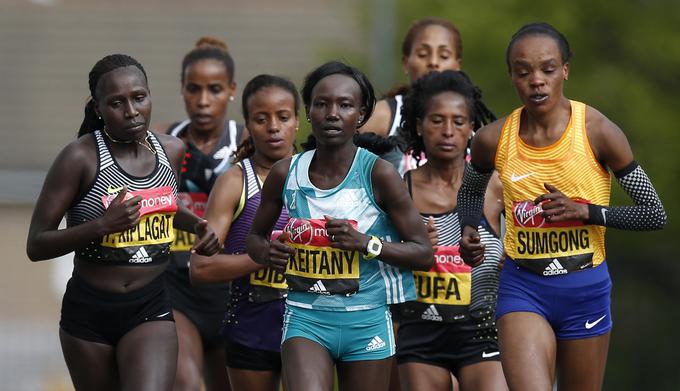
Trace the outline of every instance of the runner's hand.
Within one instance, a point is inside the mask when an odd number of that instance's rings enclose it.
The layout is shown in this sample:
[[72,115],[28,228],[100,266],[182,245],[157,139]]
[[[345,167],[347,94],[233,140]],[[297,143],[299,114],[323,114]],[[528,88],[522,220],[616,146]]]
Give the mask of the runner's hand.
[[194,228],[196,236],[196,241],[190,252],[204,256],[210,256],[219,252],[223,246],[219,242],[217,236],[206,220],[201,220],[195,224]]
[[427,225],[427,229],[431,245],[433,246],[434,252],[438,251],[436,246],[438,243],[438,233],[436,227],[434,223],[434,217],[430,216],[426,225]]
[[464,226],[462,236],[459,245],[460,254],[466,264],[473,267],[480,265],[484,259],[485,246],[481,242],[480,236],[476,229],[470,226]]
[[274,240],[270,241],[269,254],[269,265],[274,269],[284,273],[286,269],[287,264],[290,257],[295,254],[295,250],[286,243],[290,240],[290,232],[284,231]]
[[122,189],[110,203],[100,220],[100,224],[103,234],[107,234],[125,231],[136,226],[140,220],[141,196],[136,196],[126,200],[127,190],[127,185]]
[[534,204],[538,204],[542,202],[543,216],[548,222],[553,222],[572,221],[576,220],[583,221],[587,220],[589,215],[587,204],[576,202],[568,197],[551,184],[544,183],[544,186],[548,193],[542,194],[534,200]]
[[366,251],[370,237],[357,231],[357,230],[353,228],[348,220],[340,219],[336,219],[329,216],[324,216],[326,223],[326,231],[331,247],[346,250],[364,252]]

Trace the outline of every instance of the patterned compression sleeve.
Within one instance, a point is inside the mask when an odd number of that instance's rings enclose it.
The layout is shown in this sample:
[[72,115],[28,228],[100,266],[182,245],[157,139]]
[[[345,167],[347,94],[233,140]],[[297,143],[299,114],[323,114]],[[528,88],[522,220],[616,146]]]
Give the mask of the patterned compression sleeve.
[[472,163],[465,166],[463,180],[457,196],[457,207],[460,221],[461,229],[468,225],[476,229],[479,225],[483,211],[484,201],[484,197],[487,185],[493,173],[493,169],[486,172],[477,168]]
[[665,225],[667,218],[664,208],[649,178],[637,162],[633,161],[630,165],[614,174],[622,188],[631,198],[636,206],[626,206],[606,207],[598,205],[589,205],[589,219],[587,223],[620,229],[636,231],[660,230]]

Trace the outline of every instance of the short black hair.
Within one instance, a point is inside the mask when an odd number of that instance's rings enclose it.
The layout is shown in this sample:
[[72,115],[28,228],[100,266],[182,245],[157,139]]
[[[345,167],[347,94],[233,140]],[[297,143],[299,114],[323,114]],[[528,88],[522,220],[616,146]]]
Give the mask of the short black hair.
[[140,70],[148,84],[148,78],[144,67],[135,59],[129,55],[121,54],[112,54],[104,57],[95,64],[88,75],[90,96],[84,110],[84,118],[78,133],[78,137],[99,129],[103,129],[104,125],[104,121],[96,114],[95,106],[96,102],[96,92],[98,84],[102,76],[116,69],[131,66],[135,67]]
[[340,74],[345,75],[355,80],[359,86],[361,91],[361,105],[367,109],[362,119],[357,127],[363,126],[368,120],[373,112],[376,101],[374,90],[366,75],[357,69],[342,62],[338,61],[330,61],[318,67],[308,74],[305,78],[301,93],[307,114],[309,113],[309,108],[311,104],[311,98],[312,90],[321,79],[336,74]]
[[563,65],[567,63],[571,60],[572,54],[569,44],[565,36],[551,25],[547,23],[541,22],[539,23],[530,23],[523,26],[515,33],[513,35],[506,49],[506,64],[510,72],[511,67],[510,60],[510,53],[515,43],[526,36],[530,36],[545,35],[553,39],[558,45]]

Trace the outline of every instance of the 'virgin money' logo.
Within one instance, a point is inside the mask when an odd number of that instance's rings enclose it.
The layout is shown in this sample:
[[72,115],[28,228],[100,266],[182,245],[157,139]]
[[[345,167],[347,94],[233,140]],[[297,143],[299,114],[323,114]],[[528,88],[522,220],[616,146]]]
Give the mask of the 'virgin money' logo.
[[512,212],[513,210],[513,217],[516,225],[523,227],[542,227],[546,221],[542,215],[543,209],[540,203],[536,205],[531,201],[524,201],[522,202],[517,202],[513,203]]
[[307,220],[303,219],[291,218],[288,222],[284,228],[284,231],[289,233],[291,242],[295,243],[304,244],[308,244],[311,242],[313,235],[313,228],[311,223]]

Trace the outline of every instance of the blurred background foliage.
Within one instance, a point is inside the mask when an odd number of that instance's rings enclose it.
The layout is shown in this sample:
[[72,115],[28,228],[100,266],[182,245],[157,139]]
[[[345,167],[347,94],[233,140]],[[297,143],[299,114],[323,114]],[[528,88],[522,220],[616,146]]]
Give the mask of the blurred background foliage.
[[[441,17],[451,21],[459,28],[463,41],[463,68],[483,91],[486,102],[500,118],[521,104],[510,82],[505,61],[505,49],[513,33],[526,23],[544,21],[553,25],[567,37],[574,54],[565,93],[569,98],[585,102],[599,110],[623,129],[638,160],[651,178],[664,203],[669,219],[665,230],[658,232],[628,232],[609,230],[607,234],[608,263],[614,284],[612,299],[614,322],[604,389],[610,390],[680,390],[680,346],[676,329],[680,319],[679,302],[680,268],[676,255],[679,230],[675,202],[679,197],[680,172],[678,111],[680,104],[680,2],[668,0],[640,0],[617,2],[598,0],[573,0],[568,2],[464,1],[395,1],[373,0],[373,6],[367,6],[358,11],[364,27],[366,42],[374,42],[380,31],[394,31],[389,40],[376,43],[390,46],[391,60],[381,59],[379,69],[371,65],[377,62],[371,57],[386,50],[373,44],[369,51],[342,49],[334,54],[367,70],[377,89],[383,93],[397,83],[407,83],[400,66],[402,38],[413,21],[426,17]],[[630,200],[613,179],[612,205],[630,204]],[[386,15],[395,20],[385,22]]]

